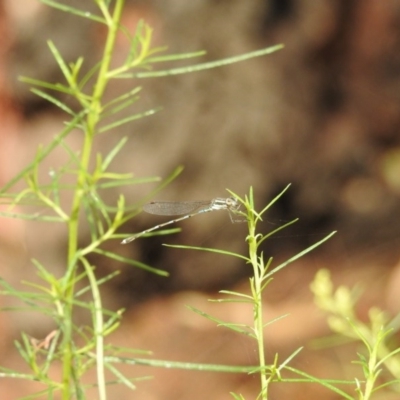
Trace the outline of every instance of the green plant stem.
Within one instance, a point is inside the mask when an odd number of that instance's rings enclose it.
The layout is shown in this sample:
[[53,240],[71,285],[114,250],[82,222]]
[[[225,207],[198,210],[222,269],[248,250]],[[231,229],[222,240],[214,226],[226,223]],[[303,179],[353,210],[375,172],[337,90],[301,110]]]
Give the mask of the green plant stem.
[[249,215],[248,223],[249,227],[249,235],[247,239],[249,247],[249,251],[250,261],[252,265],[254,275],[251,281],[253,295],[254,323],[254,329],[257,341],[258,354],[260,370],[261,390],[261,399],[268,399],[268,381],[265,370],[266,365],[265,362],[264,335],[262,297],[262,287],[263,283],[262,274],[262,269],[259,265],[259,260],[257,254],[258,246],[256,233],[256,221],[254,215]]
[[94,306],[95,311],[93,314],[93,321],[96,344],[96,353],[97,375],[97,384],[99,395],[99,400],[106,400],[106,383],[104,377],[104,325],[102,303],[98,285],[92,268],[86,259],[82,258],[82,262],[90,282],[91,290],[93,294]]
[[[116,3],[112,20],[109,27],[104,53],[100,67],[98,77],[93,94],[89,112],[87,118],[87,123],[81,158],[81,170],[87,172],[90,160],[94,137],[101,112],[101,99],[105,90],[106,86],[108,82],[107,75],[112,56],[112,50],[114,46],[124,3],[124,0],[117,0]],[[84,194],[84,188],[86,177],[84,173],[80,173],[78,178],[77,187],[73,201],[72,206],[71,216],[69,224],[69,231],[70,237],[68,253],[68,260],[75,256],[77,247],[78,221],[79,214],[81,207],[81,199]]]
[[[70,217],[68,224],[68,268],[74,269],[66,272],[72,279],[73,278],[77,267],[75,260],[77,260],[76,256],[78,243],[79,218],[82,202],[82,198],[85,194],[86,174],[89,168],[93,146],[93,142],[102,109],[101,100],[108,82],[107,75],[110,66],[112,55],[124,4],[124,0],[116,0],[115,6],[112,18],[109,22],[107,39],[100,67],[99,72],[86,121],[84,140],[80,162],[80,172],[78,176],[76,189],[74,193]],[[74,369],[72,340],[73,328],[71,323],[72,317],[74,290],[73,279],[66,283],[67,284],[64,320],[65,324],[63,334],[63,346],[64,350],[63,365],[63,400],[67,400],[71,399],[70,386],[71,379],[74,374],[73,367]]]

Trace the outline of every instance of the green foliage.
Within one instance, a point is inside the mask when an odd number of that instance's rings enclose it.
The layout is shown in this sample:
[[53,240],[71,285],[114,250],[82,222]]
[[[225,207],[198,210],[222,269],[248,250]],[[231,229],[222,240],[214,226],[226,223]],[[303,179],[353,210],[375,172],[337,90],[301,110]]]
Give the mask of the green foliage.
[[[241,209],[234,212],[248,224],[248,256],[220,249],[179,246],[175,248],[212,252],[240,259],[253,272],[249,282],[249,294],[223,290],[217,302],[249,303],[253,314],[253,325],[223,321],[195,308],[191,310],[225,328],[251,338],[257,349],[259,363],[255,366],[234,366],[187,363],[143,357],[143,352],[105,344],[105,338],[119,327],[123,310],[111,311],[102,306],[101,285],[115,277],[118,272],[99,279],[88,258],[92,253],[166,277],[166,272],[101,247],[108,240],[121,240],[131,235],[118,233],[123,225],[141,211],[141,205],[178,176],[182,168],[178,168],[163,180],[152,177],[139,179],[130,173],[115,173],[111,167],[128,139],[123,137],[107,154],[94,154],[94,144],[98,135],[158,112],[160,107],[134,114],[135,106],[140,100],[141,88],[137,83],[141,79],[187,73],[220,66],[268,54],[283,47],[280,45],[227,59],[164,70],[155,68],[163,63],[202,56],[204,52],[170,55],[162,48],[152,47],[152,29],[142,20],[133,35],[121,23],[124,0],[93,0],[97,7],[97,14],[70,7],[66,1],[41,0],[44,4],[103,25],[108,30],[100,61],[83,74],[84,58],[80,56],[75,62],[67,63],[53,42],[48,42],[49,49],[62,73],[65,82],[53,83],[26,77],[20,79],[33,86],[32,91],[58,108],[69,118],[64,127],[46,147],[39,147],[33,160],[0,191],[0,204],[9,206],[0,216],[62,224],[66,227],[68,248],[63,275],[57,276],[39,260],[32,260],[41,283],[25,282],[26,290],[16,289],[0,278],[1,294],[18,299],[22,306],[8,308],[9,311],[26,311],[43,314],[53,321],[55,328],[42,340],[36,340],[23,333],[15,345],[29,369],[29,374],[0,368],[0,377],[16,378],[42,382],[45,389],[28,397],[68,398],[86,399],[86,388],[82,378],[91,368],[96,370],[98,399],[107,399],[106,371],[115,377],[114,381],[135,390],[135,382],[147,377],[131,378],[123,374],[118,367],[122,364],[219,372],[258,374],[260,381],[259,399],[267,399],[271,382],[314,382],[322,385],[346,399],[354,399],[337,385],[354,385],[354,381],[337,381],[316,378],[289,365],[301,349],[297,349],[282,362],[276,354],[273,363],[267,364],[265,358],[265,328],[277,320],[263,321],[263,294],[275,274],[331,237],[333,233],[281,264],[274,266],[272,258],[266,259],[260,249],[263,242],[295,221],[290,222],[265,235],[257,231],[257,226],[268,209],[277,201],[287,188],[259,212],[256,208],[252,189],[244,199],[230,192],[241,204]],[[355,388],[359,399],[368,399],[377,388],[376,383],[383,366],[393,373],[394,380],[399,379],[400,367],[397,361],[398,350],[389,350],[387,340],[390,334],[383,313],[371,310],[371,325],[366,325],[357,320],[354,313],[354,299],[347,289],[338,290],[334,295],[328,279],[321,274],[313,284],[319,306],[331,314],[332,330],[363,343],[368,352],[358,360],[364,373],[364,380],[355,380]],[[103,195],[109,189],[121,189],[125,186],[157,182],[159,187],[133,205],[127,205],[122,194],[116,203],[108,204]],[[117,34],[124,34],[130,45],[124,62],[116,67],[111,67]],[[56,148],[64,151],[69,161],[49,171],[44,171],[42,163]],[[106,102],[104,93],[114,79],[126,79],[127,91],[118,97]],[[66,139],[76,129],[82,133],[83,142],[79,153],[71,148]],[[78,309],[90,314],[91,323],[84,327],[76,325],[72,316]],[[89,228],[90,238],[86,244],[81,245],[78,238],[83,226]],[[70,106],[59,100],[58,94],[65,94],[75,100],[75,107]],[[62,375],[59,380],[50,372],[54,364],[61,365]],[[125,109],[133,110],[127,118],[118,114]],[[235,400],[244,399],[241,394],[230,393]],[[66,191],[71,201],[65,202]],[[49,178],[43,179],[43,171]]]
[[[141,89],[137,79],[184,73],[218,66],[248,58],[265,55],[282,47],[278,46],[238,57],[171,70],[153,70],[155,66],[167,62],[198,57],[204,52],[179,55],[167,55],[164,48],[152,47],[152,29],[142,20],[133,35],[120,23],[125,0],[93,0],[97,7],[97,14],[69,6],[68,2],[41,0],[44,4],[103,25],[107,31],[102,57],[98,63],[83,73],[84,57],[68,63],[52,41],[48,41],[48,47],[64,78],[64,82],[48,82],[26,77],[20,79],[33,86],[32,91],[58,108],[69,118],[64,127],[48,146],[39,147],[33,160],[13,179],[0,190],[0,203],[8,206],[8,210],[1,212],[1,216],[64,224],[66,228],[68,248],[63,276],[58,277],[38,260],[32,260],[42,284],[27,283],[28,291],[17,290],[5,281],[0,279],[3,295],[13,296],[24,304],[22,309],[47,315],[57,328],[41,342],[22,334],[22,341],[15,344],[30,370],[29,375],[3,369],[2,376],[23,378],[43,382],[46,388],[32,397],[46,395],[51,398],[56,395],[64,399],[85,398],[85,388],[81,379],[89,369],[95,368],[97,372],[98,399],[106,399],[105,370],[109,371],[116,376],[116,381],[133,388],[132,381],[123,375],[107,358],[118,354],[126,349],[110,348],[104,344],[104,338],[118,328],[122,311],[113,312],[102,308],[100,285],[113,278],[115,273],[99,280],[94,273],[95,268],[87,258],[93,253],[164,276],[166,272],[101,248],[104,242],[114,239],[122,240],[126,235],[117,233],[123,224],[139,213],[143,198],[137,205],[127,206],[121,194],[116,204],[108,204],[101,195],[107,189],[160,181],[156,178],[139,179],[130,174],[112,172],[110,168],[128,139],[123,137],[107,154],[93,154],[94,144],[98,135],[157,112],[159,108],[118,118],[119,113],[128,108],[133,109],[140,98]],[[48,171],[48,179],[43,179],[42,162],[57,148],[63,150],[69,159],[66,163]],[[124,35],[131,45],[121,66],[111,67],[118,33]],[[127,89],[125,93],[107,102],[103,94],[114,79],[127,79]],[[90,312],[92,325],[83,328],[74,324],[73,314],[77,308]],[[71,148],[66,139],[76,129],[82,133],[83,143],[79,153]],[[89,227],[90,241],[82,247],[77,240],[83,223]],[[54,362],[62,365],[62,376],[59,382],[48,372]],[[164,187],[180,173],[181,168],[177,168],[148,197]],[[73,108],[59,100],[58,94],[67,95],[77,103]],[[65,191],[73,196],[69,204],[65,202]],[[22,183],[26,183],[22,190],[14,189]],[[84,300],[83,296],[89,293],[91,301]],[[75,183],[71,184],[71,175]]]
[[[281,226],[265,235],[257,231],[257,224],[261,221],[263,216],[269,209],[284,193],[290,187],[288,186],[266,206],[261,211],[257,211],[254,202],[253,190],[250,189],[249,195],[241,199],[237,194],[230,192],[240,203],[244,211],[236,211],[235,213],[241,216],[247,221],[249,234],[246,239],[248,246],[248,256],[217,249],[187,246],[169,246],[175,248],[205,251],[236,257],[252,268],[252,276],[249,281],[250,294],[223,290],[219,292],[226,296],[215,301],[222,303],[230,302],[237,303],[243,303],[251,305],[253,313],[253,326],[223,321],[192,307],[190,309],[223,327],[252,338],[257,346],[259,366],[250,368],[250,373],[257,373],[260,378],[260,389],[259,399],[268,399],[268,393],[269,385],[273,382],[291,382],[294,378],[286,378],[281,374],[285,371],[302,375],[302,372],[288,367],[289,363],[302,349],[295,350],[286,360],[280,362],[277,354],[272,365],[267,365],[265,361],[265,327],[284,317],[282,316],[272,321],[264,322],[263,317],[263,294],[275,274],[293,262],[320,245],[334,235],[334,232],[318,242],[282,263],[272,268],[273,262],[272,258],[265,260],[264,256],[260,249],[262,243],[269,238],[286,227],[296,222],[296,219]],[[242,399],[241,395],[232,393],[234,399]],[[329,385],[328,381],[319,383]],[[310,382],[316,378],[309,377]]]
[[[362,348],[355,363],[361,366],[362,378],[355,378],[355,390],[357,394],[357,399],[368,400],[373,398],[373,394],[385,388],[399,393],[400,389],[399,383],[400,375],[400,361],[399,356],[400,348],[396,347],[392,350],[393,344],[389,342],[393,334],[394,321],[390,321],[383,311],[376,308],[369,309],[369,322],[365,323],[358,318],[355,310],[360,291],[341,286],[334,291],[329,272],[321,269],[317,274],[311,286],[317,306],[329,315],[327,319],[332,331],[341,337],[347,338],[352,341],[359,342]],[[379,380],[384,370],[386,378],[382,381]]]

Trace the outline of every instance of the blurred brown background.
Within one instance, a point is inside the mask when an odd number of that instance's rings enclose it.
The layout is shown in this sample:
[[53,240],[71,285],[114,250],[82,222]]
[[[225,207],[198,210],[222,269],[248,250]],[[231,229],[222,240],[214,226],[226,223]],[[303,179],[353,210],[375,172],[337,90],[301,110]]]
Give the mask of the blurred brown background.
[[[141,17],[153,27],[155,45],[167,45],[170,52],[208,51],[202,61],[219,59],[282,43],[286,48],[272,55],[209,71],[166,78],[137,81],[115,81],[107,96],[116,96],[130,86],[143,85],[141,101],[130,110],[131,114],[162,105],[163,111],[99,137],[99,151],[106,151],[125,134],[131,139],[113,167],[120,172],[132,171],[136,176],[167,176],[178,164],[185,167],[183,174],[156,198],[164,200],[193,200],[227,196],[226,187],[243,196],[252,184],[260,209],[290,182],[292,186],[271,211],[259,229],[265,232],[298,216],[301,221],[265,244],[264,254],[283,260],[335,230],[339,232],[330,242],[278,275],[266,294],[266,320],[288,312],[292,315],[268,328],[268,355],[288,354],[311,339],[328,333],[323,318],[313,306],[308,286],[317,268],[330,267],[336,283],[350,284],[360,283],[367,289],[361,301],[360,316],[365,316],[370,305],[381,306],[394,315],[399,310],[399,266],[400,158],[400,58],[400,2],[372,0],[249,0],[211,1],[127,1],[124,22],[132,32]],[[155,349],[156,357],[181,361],[256,364],[253,344],[216,328],[184,309],[184,303],[240,321],[252,315],[232,306],[222,311],[204,301],[221,289],[246,290],[248,268],[236,260],[204,253],[175,250],[161,246],[162,242],[211,247],[245,253],[245,224],[230,224],[228,216],[223,212],[203,215],[181,223],[182,233],[173,236],[138,240],[129,245],[109,244],[115,251],[171,272],[171,278],[159,278],[125,266],[120,276],[105,289],[109,308],[128,307],[125,323],[114,339],[132,347]],[[104,33],[101,27],[45,7],[34,0],[1,1],[0,29],[3,38],[0,50],[1,115],[0,178],[3,184],[31,159],[39,143],[47,143],[61,129],[65,116],[33,95],[16,79],[20,74],[55,82],[63,80],[45,43],[48,38],[54,41],[66,59],[72,61],[83,55],[88,69],[100,58]],[[66,241],[64,227],[1,219],[0,236],[2,277],[18,287],[22,278],[36,280],[30,258],[34,257],[62,273]],[[139,384],[137,399],[229,399],[229,389],[253,396],[259,382],[252,378],[188,372],[160,371],[154,382]],[[347,379],[356,373],[345,369],[356,354],[346,349],[303,353],[294,364],[308,372]],[[42,338],[54,327],[47,321],[37,324],[39,316],[2,314],[3,351],[16,366],[11,342],[23,331]],[[337,398],[315,386],[300,389],[278,384],[271,398],[330,399]],[[141,214],[126,227],[126,232],[137,232],[162,222],[163,218]],[[16,382],[0,382],[0,390],[9,391],[8,400],[30,393],[31,387],[16,387]],[[140,200],[154,185],[140,185],[126,191],[130,203]],[[122,266],[93,257],[100,274],[106,274]],[[45,163],[45,168],[56,167],[64,155],[56,151]],[[95,11],[91,0],[73,1],[67,4]],[[80,134],[70,137],[71,145],[79,148]],[[118,44],[121,58],[127,47],[122,38]],[[122,398],[124,392],[116,392],[115,398]],[[158,374],[147,369],[142,374]]]

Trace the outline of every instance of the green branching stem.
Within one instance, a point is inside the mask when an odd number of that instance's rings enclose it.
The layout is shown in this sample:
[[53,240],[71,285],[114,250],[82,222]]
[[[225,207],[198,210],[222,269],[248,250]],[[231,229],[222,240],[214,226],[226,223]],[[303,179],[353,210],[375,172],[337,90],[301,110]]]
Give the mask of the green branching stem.
[[[99,70],[97,81],[94,87],[94,92],[86,120],[86,126],[80,162],[81,171],[78,176],[76,188],[73,198],[69,222],[68,223],[68,264],[69,268],[76,269],[77,265],[73,262],[76,258],[78,242],[79,220],[82,203],[82,198],[85,194],[86,172],[88,170],[93,146],[93,142],[102,109],[101,100],[108,82],[107,75],[110,66],[112,55],[124,4],[124,0],[116,0],[112,19],[108,20],[109,26],[104,52]],[[74,285],[69,285],[66,294],[65,321],[71,321],[64,326],[63,339],[64,356],[63,361],[63,399],[68,400],[72,397],[68,387],[73,376],[73,358],[72,337],[73,331],[72,322],[72,312],[74,292]],[[73,275],[74,271],[69,271],[69,276]]]
[[260,394],[262,399],[268,399],[268,380],[265,371],[266,364],[265,359],[264,333],[263,312],[262,291],[263,293],[263,267],[262,262],[258,256],[258,237],[261,236],[256,234],[256,228],[257,218],[250,208],[248,210],[248,222],[249,234],[247,238],[249,249],[249,254],[250,262],[253,268],[253,276],[250,281],[253,299],[254,327],[254,331],[257,343],[258,357],[259,361],[261,386]]

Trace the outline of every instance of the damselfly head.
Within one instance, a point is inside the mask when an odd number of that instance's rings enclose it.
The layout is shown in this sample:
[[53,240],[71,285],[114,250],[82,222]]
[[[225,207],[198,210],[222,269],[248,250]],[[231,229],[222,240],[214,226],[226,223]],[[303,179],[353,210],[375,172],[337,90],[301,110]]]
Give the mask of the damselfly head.
[[240,208],[240,204],[238,200],[237,199],[233,197],[230,197],[226,199],[226,204],[229,209],[233,209],[236,210]]

